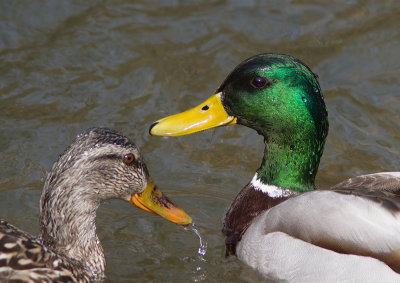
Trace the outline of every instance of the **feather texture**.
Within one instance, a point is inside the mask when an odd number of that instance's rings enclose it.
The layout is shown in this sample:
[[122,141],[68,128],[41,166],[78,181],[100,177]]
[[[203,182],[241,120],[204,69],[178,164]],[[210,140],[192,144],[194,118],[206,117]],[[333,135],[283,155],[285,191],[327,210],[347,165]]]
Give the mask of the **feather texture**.
[[[48,175],[42,192],[40,212],[41,235],[37,238],[0,219],[0,281],[23,282],[87,282],[103,280],[105,276],[105,261],[103,249],[97,236],[95,223],[96,211],[102,202],[113,199],[118,199],[137,204],[131,201],[132,196],[137,203],[139,197],[142,201],[138,206],[148,211],[153,211],[146,204],[162,213],[163,217],[171,221],[192,220],[181,209],[173,205],[155,186],[151,180],[144,162],[136,146],[126,137],[112,130],[105,128],[92,128],[77,136],[76,140],[68,147],[55,163]],[[139,195],[144,192],[148,193],[150,201],[144,204],[144,199]],[[178,213],[171,218],[167,215],[169,207]],[[152,199],[156,199],[158,203],[150,203]]]
[[[398,193],[400,189],[400,183],[399,172],[393,173],[380,173],[356,177],[343,182],[328,190],[318,190],[294,196],[262,213],[249,225],[237,247],[237,254],[240,259],[269,276],[278,277],[290,273],[286,279],[296,282],[315,282],[302,279],[311,277],[311,271],[307,271],[307,266],[315,266],[316,269],[326,267],[324,271],[330,280],[360,280],[364,282],[375,282],[384,278],[400,280],[399,274],[400,266],[400,202]],[[340,268],[341,272],[337,273],[326,262]],[[283,265],[288,271],[280,270]],[[278,262],[286,262],[281,266]],[[378,277],[372,275],[376,273]]]

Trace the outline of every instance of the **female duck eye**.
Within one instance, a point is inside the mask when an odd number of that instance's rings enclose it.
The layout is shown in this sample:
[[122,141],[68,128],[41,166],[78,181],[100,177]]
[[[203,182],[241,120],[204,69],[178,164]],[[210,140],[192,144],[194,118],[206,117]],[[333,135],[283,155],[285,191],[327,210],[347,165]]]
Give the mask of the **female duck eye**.
[[132,164],[132,163],[135,159],[134,155],[131,153],[127,154],[123,157],[123,162],[128,165]]
[[260,76],[254,76],[250,82],[251,86],[255,88],[260,89],[264,88],[269,85],[269,81],[265,78]]

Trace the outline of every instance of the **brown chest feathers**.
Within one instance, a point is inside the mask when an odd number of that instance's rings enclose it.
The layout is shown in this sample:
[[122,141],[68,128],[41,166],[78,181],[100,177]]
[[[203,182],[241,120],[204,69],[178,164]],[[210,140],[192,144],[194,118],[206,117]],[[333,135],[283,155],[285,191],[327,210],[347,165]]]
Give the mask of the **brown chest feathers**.
[[226,247],[226,256],[236,254],[236,246],[249,226],[256,217],[265,211],[286,200],[289,197],[272,198],[267,194],[255,189],[250,182],[237,196],[226,214],[222,231],[226,237],[225,241]]

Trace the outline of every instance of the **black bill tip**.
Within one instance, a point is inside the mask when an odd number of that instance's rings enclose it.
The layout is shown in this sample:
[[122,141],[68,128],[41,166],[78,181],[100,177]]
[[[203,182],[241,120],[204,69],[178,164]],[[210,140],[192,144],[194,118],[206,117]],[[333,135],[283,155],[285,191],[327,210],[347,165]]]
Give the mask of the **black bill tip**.
[[152,135],[151,131],[153,127],[157,125],[159,122],[155,122],[150,126],[149,131],[149,133],[152,137]]

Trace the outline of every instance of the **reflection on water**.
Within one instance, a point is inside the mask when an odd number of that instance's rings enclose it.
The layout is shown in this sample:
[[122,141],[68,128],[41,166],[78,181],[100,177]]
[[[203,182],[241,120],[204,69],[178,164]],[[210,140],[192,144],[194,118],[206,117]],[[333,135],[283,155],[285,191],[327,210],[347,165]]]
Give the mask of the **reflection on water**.
[[199,247],[199,239],[192,233],[187,233],[180,227],[117,201],[102,205],[97,220],[98,232],[105,250],[108,281],[153,281],[188,282],[202,280],[209,282],[256,282],[261,280],[258,274],[232,257],[224,258],[224,240],[221,234],[223,216],[239,190],[250,180],[261,161],[263,141],[255,132],[239,125],[178,138],[161,138],[148,136],[148,126],[158,118],[185,110],[200,103],[212,94],[232,68],[244,59],[258,53],[275,52],[291,54],[306,62],[319,76],[329,113],[330,131],[317,178],[318,187],[327,187],[348,177],[363,173],[400,170],[400,94],[400,60],[399,1],[280,1],[261,4],[255,1],[214,1],[210,2],[156,1],[44,1],[1,1],[0,6],[0,161],[0,216],[32,233],[38,233],[38,207],[44,176],[57,157],[79,132],[92,126],[107,126],[119,130],[133,139],[141,149],[153,178],[174,201],[192,216],[207,243],[206,261],[192,255]]

